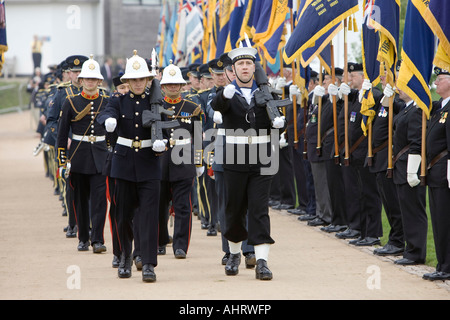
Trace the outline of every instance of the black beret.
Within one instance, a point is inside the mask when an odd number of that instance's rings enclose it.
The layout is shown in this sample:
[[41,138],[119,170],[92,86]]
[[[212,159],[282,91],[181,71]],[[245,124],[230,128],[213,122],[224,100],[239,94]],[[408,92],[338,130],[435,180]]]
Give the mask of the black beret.
[[66,62],[68,65],[68,69],[73,71],[80,70],[81,70],[83,63],[89,59],[87,56],[79,55],[74,55],[66,58]]

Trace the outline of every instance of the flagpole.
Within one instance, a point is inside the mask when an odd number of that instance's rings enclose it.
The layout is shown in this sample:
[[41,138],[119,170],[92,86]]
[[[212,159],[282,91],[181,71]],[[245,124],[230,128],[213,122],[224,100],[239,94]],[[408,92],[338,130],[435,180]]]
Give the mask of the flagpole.
[[[297,120],[297,96],[293,94],[292,98],[293,108],[293,115],[294,135],[294,148],[297,149],[298,147],[298,141]],[[290,23],[291,33],[292,33],[294,28],[293,25],[293,15],[292,8],[290,8]],[[292,76],[293,84],[295,84],[295,63],[295,59],[292,63]],[[280,68],[283,63],[282,54],[282,50],[280,50]]]
[[[345,150],[344,165],[347,166],[349,165],[349,154],[348,131],[348,95],[344,95],[344,128],[345,132],[344,137]],[[347,83],[348,81],[348,68],[347,45],[347,19],[344,19],[344,82]]]
[[[317,129],[317,144],[316,149],[317,155],[321,156],[321,122],[322,102],[322,97],[319,96],[318,106],[318,110]],[[323,81],[322,78],[322,62],[320,63],[319,78],[319,86],[322,86]]]
[[[388,121],[388,159],[387,178],[392,178],[393,172],[393,117],[394,109],[393,111],[394,96],[390,96],[389,99]],[[389,83],[393,88],[394,86],[393,79],[391,79],[388,72],[388,76],[387,83]]]
[[427,168],[426,159],[426,133],[427,121],[427,117],[424,111],[422,111],[422,132],[421,159],[421,175],[420,177],[421,185],[424,186],[426,185],[426,166]]
[[[334,136],[335,154],[334,159],[335,157],[335,163],[338,164],[339,162],[339,150],[338,135],[337,116],[338,118],[337,111],[337,103],[336,96],[332,96],[333,104],[333,116]],[[332,79],[332,83],[335,84],[335,72],[334,51],[334,47],[332,42],[331,40],[330,47],[331,53],[330,58],[331,56],[331,67]]]

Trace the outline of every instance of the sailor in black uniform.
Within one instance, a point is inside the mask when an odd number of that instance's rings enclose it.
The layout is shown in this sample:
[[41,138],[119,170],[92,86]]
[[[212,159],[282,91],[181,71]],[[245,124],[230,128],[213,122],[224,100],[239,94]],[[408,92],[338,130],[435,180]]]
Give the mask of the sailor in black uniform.
[[430,210],[436,254],[437,262],[436,271],[431,273],[424,274],[423,278],[429,280],[450,280],[450,218],[448,204],[450,196],[450,122],[449,118],[450,108],[450,71],[439,68],[435,68],[436,77],[436,93],[442,96],[440,100],[433,103],[432,110],[432,114],[428,125],[426,138],[427,148],[427,167],[428,169],[427,180],[429,195]]
[[[258,89],[255,81],[253,80],[257,50],[248,45],[237,48],[228,53],[233,62],[233,66],[237,79],[216,94],[213,110],[221,112],[226,135],[224,174],[227,191],[226,212],[226,229],[223,234],[229,240],[230,256],[225,267],[225,274],[230,275],[237,275],[241,257],[240,253],[242,241],[248,238],[248,243],[254,245],[257,262],[255,273],[257,279],[266,280],[272,279],[272,274],[267,265],[270,246],[274,241],[270,235],[270,221],[268,211],[268,201],[272,177],[276,170],[277,158],[276,150],[278,148],[279,131],[274,129],[284,129],[286,125],[285,120],[278,112],[271,122],[265,106],[256,106],[255,95]],[[244,220],[248,211],[248,231]],[[275,144],[275,157],[272,153],[272,144]],[[263,155],[269,155],[270,159],[263,159]]]
[[[73,198],[69,206],[73,206],[77,223],[79,243],[78,250],[85,251],[89,249],[90,238],[94,254],[106,251],[103,234],[107,210],[106,187],[106,178],[102,173],[107,156],[107,149],[105,135],[105,129],[94,120],[106,105],[109,97],[100,96],[98,87],[103,79],[99,65],[92,57],[83,63],[82,72],[77,76],[84,89],[81,93],[73,97],[68,96],[63,105],[59,125],[57,144],[57,152],[60,169],[65,167],[66,172],[70,172],[70,187],[72,191]],[[68,146],[69,132],[72,133],[70,146]],[[89,230],[92,223],[91,235]]]

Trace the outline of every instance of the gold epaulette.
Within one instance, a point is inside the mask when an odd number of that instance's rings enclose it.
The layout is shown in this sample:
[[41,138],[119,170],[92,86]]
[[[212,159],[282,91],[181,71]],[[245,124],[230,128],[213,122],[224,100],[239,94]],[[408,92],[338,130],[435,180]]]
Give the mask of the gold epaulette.
[[202,109],[200,105],[197,105],[196,109],[192,112],[193,117],[194,116],[198,116],[203,112]]
[[64,82],[57,85],[58,90],[60,88],[66,88],[70,86],[71,84],[71,82],[69,81],[65,82]]
[[204,92],[212,90],[210,89],[202,89],[204,90],[200,90],[196,93],[199,94],[204,93]]

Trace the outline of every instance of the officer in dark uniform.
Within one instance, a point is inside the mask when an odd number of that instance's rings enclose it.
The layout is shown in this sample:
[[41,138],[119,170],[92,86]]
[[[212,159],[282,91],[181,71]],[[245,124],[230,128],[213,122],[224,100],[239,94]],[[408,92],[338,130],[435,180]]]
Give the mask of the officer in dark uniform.
[[[298,215],[308,214],[306,215],[316,216],[316,204],[314,184],[310,163],[307,159],[307,150],[305,133],[306,129],[306,124],[309,119],[310,98],[316,85],[318,73],[310,69],[310,78],[309,82],[303,90],[308,90],[308,96],[305,107],[302,106],[302,94],[297,86],[290,86],[290,98],[294,93],[297,97],[298,110],[297,125],[297,131],[298,143],[296,148],[292,148],[292,155],[297,193],[298,207],[286,210],[290,213]],[[289,138],[292,140],[294,138],[292,133]]]
[[[348,165],[353,168],[356,175],[356,180],[345,185],[351,187],[356,187],[355,193],[346,193],[346,199],[347,203],[354,203],[357,214],[355,221],[360,234],[358,238],[350,241],[350,244],[354,244],[358,246],[368,246],[380,244],[379,238],[382,234],[381,216],[382,206],[381,199],[379,195],[375,174],[370,172],[366,160],[368,152],[368,137],[363,131],[361,125],[363,117],[361,111],[362,106],[361,99],[363,90],[370,90],[372,86],[369,80],[364,79],[363,67],[362,64],[350,63],[348,69],[350,73],[352,90],[348,96],[348,114],[346,114],[348,126],[348,136],[349,158],[347,164],[345,160],[345,150],[341,150],[344,160],[344,166]],[[375,87],[372,90],[374,102],[373,111],[378,112],[382,95],[379,89]],[[344,113],[341,113],[341,124],[344,123],[343,119]],[[345,130],[342,126],[341,132]]]
[[[253,79],[257,50],[248,45],[233,50],[228,53],[233,63],[236,79],[216,94],[212,109],[221,112],[226,135],[224,174],[227,191],[226,212],[226,229],[223,235],[229,240],[230,256],[225,267],[225,274],[230,275],[237,275],[239,266],[242,240],[248,239],[249,244],[254,245],[257,263],[255,274],[257,279],[266,280],[272,279],[272,273],[268,268],[267,263],[270,247],[274,242],[270,235],[270,224],[268,210],[268,200],[271,180],[274,173],[273,159],[263,160],[260,154],[269,154],[273,156],[271,142],[275,144],[276,150],[279,137],[278,130],[271,134],[273,128],[283,130],[285,126],[285,119],[278,114],[271,120],[264,105],[256,106],[255,97],[257,86]],[[248,232],[245,221],[245,217],[248,212]]]
[[153,268],[157,265],[158,230],[159,197],[161,173],[158,155],[166,149],[165,143],[161,137],[152,137],[151,129],[143,127],[142,117],[144,110],[151,110],[150,105],[156,103],[162,103],[162,98],[159,83],[152,82],[149,95],[146,91],[148,81],[156,75],[155,69],[150,73],[145,60],[139,56],[135,49],[134,54],[127,62],[125,73],[121,78],[122,82],[127,82],[131,88],[127,94],[111,99],[105,109],[98,118],[98,122],[105,125],[106,131],[111,132],[116,131],[118,135],[111,164],[111,177],[116,179],[116,185],[114,199],[116,204],[119,238],[121,246],[121,259],[118,271],[119,278],[131,278],[133,227],[133,217],[136,207],[140,207],[136,212],[139,223],[140,253],[142,257],[142,280],[146,282],[156,282],[156,275]]
[[394,157],[393,162],[394,167],[393,172],[393,181],[397,189],[402,217],[403,225],[404,238],[406,245],[402,258],[395,261],[396,264],[405,265],[423,264],[425,262],[426,254],[427,233],[428,221],[426,211],[426,187],[421,185],[418,175],[421,159],[421,145],[422,111],[416,107],[414,101],[404,92],[399,89],[399,97],[405,102],[405,106],[394,119],[393,150]]
[[[168,118],[179,122],[179,127],[170,129],[169,149],[161,157],[161,167],[162,173],[160,199],[160,232],[167,228],[168,216],[170,203],[172,204],[174,212],[173,251],[176,259],[185,259],[188,251],[192,227],[192,219],[191,196],[193,181],[194,177],[202,174],[204,170],[202,163],[202,137],[201,124],[202,110],[200,106],[188,100],[183,99],[180,93],[185,82],[182,76],[180,68],[172,64],[165,67],[161,81],[161,88],[165,95],[164,102],[164,108],[173,111],[174,115]],[[169,242],[168,236],[162,244],[160,239],[159,247],[164,246]],[[194,129],[197,124],[198,128]]]
[[[106,138],[108,150],[108,154],[106,162],[104,168],[103,173],[107,178],[107,196],[109,203],[109,208],[111,231],[112,242],[113,248],[113,258],[112,265],[114,268],[118,268],[120,263],[120,245],[118,236],[117,223],[117,214],[114,199],[115,183],[115,179],[111,177],[111,164],[113,153],[117,138],[117,134],[115,131],[110,133],[108,131],[106,134]],[[120,74],[112,79],[115,90],[112,95],[112,97],[119,97],[128,93],[129,89],[129,85],[126,83],[124,83],[120,80],[121,76]]]
[[404,244],[402,220],[400,206],[396,187],[393,181],[392,177],[387,177],[388,162],[389,114],[391,111],[389,107],[389,98],[394,95],[393,116],[397,115],[400,110],[403,109],[405,103],[401,100],[388,83],[384,87],[384,96],[381,107],[377,113],[373,123],[373,138],[372,136],[373,154],[372,165],[368,167],[370,171],[376,174],[378,188],[390,227],[388,241],[383,247],[374,249],[373,253],[380,256],[391,255],[401,255],[404,250]]
[[[106,106],[108,98],[99,94],[98,87],[103,79],[99,65],[92,57],[83,63],[82,72],[77,76],[84,89],[81,93],[73,97],[69,96],[65,100],[60,117],[57,144],[59,167],[66,167],[65,171],[70,171],[70,187],[72,191],[73,199],[69,206],[73,206],[77,223],[79,243],[78,251],[86,251],[89,247],[89,238],[91,239],[93,252],[98,253],[106,251],[103,235],[105,220],[107,212],[106,185],[106,178],[102,173],[107,156],[105,129],[95,121],[96,117]],[[68,145],[70,130],[72,134],[70,147]],[[89,231],[92,220],[92,227],[91,236]]]
[[423,274],[423,278],[429,280],[450,280],[450,218],[448,206],[448,201],[450,198],[450,122],[449,118],[450,108],[450,71],[439,68],[435,68],[436,80],[436,93],[442,97],[438,102],[434,102],[432,108],[432,114],[428,125],[426,138],[427,148],[427,167],[428,171],[427,178],[430,208],[437,263],[435,272]]
[[[338,221],[338,217],[341,217],[345,206],[342,184],[337,189],[334,184],[340,183],[340,167],[335,163],[334,152],[334,134],[333,107],[332,96],[329,91],[333,85],[331,75],[324,73],[324,77],[323,86],[318,85],[314,90],[314,96],[322,97],[322,105],[320,121],[320,148],[318,148],[318,143],[317,139],[318,133],[317,122],[319,121],[318,108],[318,101],[313,96],[313,102],[316,106],[309,123],[315,127],[315,133],[311,133],[311,128],[308,128],[308,158],[311,162],[311,168],[315,185],[317,205],[316,215],[305,215],[298,218],[307,221],[309,225],[315,226],[332,224],[332,219],[334,219],[337,230],[325,230],[329,232],[335,232],[342,228],[342,223]],[[339,81],[339,77],[342,76],[343,69],[335,68],[336,79]],[[339,102],[337,106],[338,113],[343,105]],[[312,154],[317,152],[317,156]]]
[[[80,93],[82,89],[81,85],[78,79],[78,76],[81,71],[82,65],[89,58],[82,55],[73,55],[66,58],[65,62],[67,63],[69,82],[63,82],[58,86],[58,90],[49,105],[47,116],[47,120],[46,131],[48,132],[47,137],[48,141],[47,144],[53,142],[52,146],[55,146],[58,132],[58,123],[63,105],[67,97],[76,95]],[[66,231],[66,237],[72,238],[76,236],[76,221],[73,209],[69,204],[66,208],[68,215],[68,225]],[[67,204],[72,203],[73,200],[71,190],[68,185],[66,177],[59,177],[57,181],[60,185],[60,190],[65,200],[62,201]],[[55,154],[55,160],[56,158],[56,152]]]

